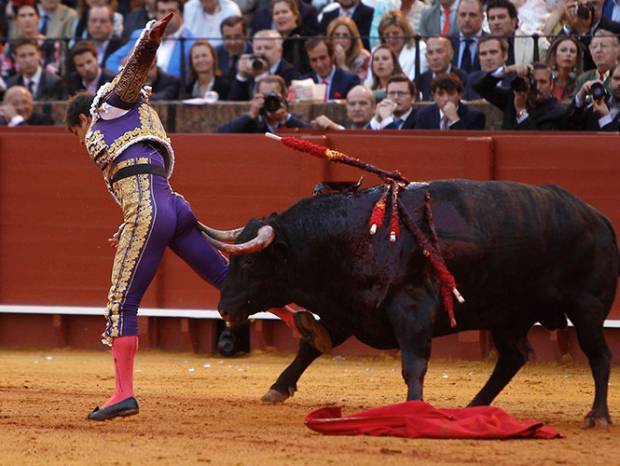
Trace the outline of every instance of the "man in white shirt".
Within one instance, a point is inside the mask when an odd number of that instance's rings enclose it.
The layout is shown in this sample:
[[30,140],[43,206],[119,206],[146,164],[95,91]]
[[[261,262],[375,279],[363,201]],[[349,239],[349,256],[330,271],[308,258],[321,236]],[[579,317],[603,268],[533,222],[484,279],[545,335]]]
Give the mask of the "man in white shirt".
[[416,122],[416,112],[413,106],[416,99],[417,91],[414,82],[410,80],[405,76],[392,76],[388,81],[386,88],[386,97],[377,105],[375,115],[370,122],[370,128],[375,130],[386,129],[414,129]]
[[186,26],[195,37],[206,39],[215,47],[221,44],[221,32],[220,25],[223,20],[230,16],[241,16],[241,12],[238,5],[231,0],[189,0],[184,7],[184,21]]

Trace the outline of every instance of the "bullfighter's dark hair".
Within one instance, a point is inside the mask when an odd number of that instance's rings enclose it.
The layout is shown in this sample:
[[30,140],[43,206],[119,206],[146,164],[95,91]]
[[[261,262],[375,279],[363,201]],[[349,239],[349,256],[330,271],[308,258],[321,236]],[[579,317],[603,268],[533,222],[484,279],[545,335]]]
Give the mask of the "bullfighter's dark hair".
[[72,127],[81,125],[81,121],[79,117],[81,114],[90,117],[90,110],[94,97],[93,93],[83,91],[78,93],[73,97],[70,100],[67,106],[65,117],[65,126],[68,130]]
[[460,78],[456,73],[450,73],[448,74],[440,74],[432,81],[431,88],[431,92],[434,93],[438,90],[443,90],[449,93],[455,91],[458,93],[463,93],[463,83]]

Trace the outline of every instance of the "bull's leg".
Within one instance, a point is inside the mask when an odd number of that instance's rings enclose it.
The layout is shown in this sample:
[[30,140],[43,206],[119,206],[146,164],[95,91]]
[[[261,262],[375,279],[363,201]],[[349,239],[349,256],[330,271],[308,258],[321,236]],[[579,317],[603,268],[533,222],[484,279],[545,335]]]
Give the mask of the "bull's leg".
[[407,400],[423,400],[423,385],[431,350],[433,313],[437,310],[437,303],[431,296],[419,290],[410,293],[402,292],[394,296],[387,307],[387,313],[401,352],[402,370],[402,376],[408,387]]
[[493,330],[492,333],[494,344],[498,353],[498,358],[494,369],[490,377],[484,386],[469,404],[469,406],[476,406],[489,405],[510,381],[519,370],[527,361],[530,349],[527,339],[527,330]]
[[602,306],[598,301],[589,303],[587,311],[583,309],[578,312],[567,312],[568,315],[575,327],[579,343],[582,350],[588,358],[595,385],[595,396],[591,410],[585,417],[583,428],[596,427],[606,428],[611,422],[607,402],[608,386],[610,371],[611,353],[604,337],[603,329],[604,313],[597,313],[596,308]]
[[[294,360],[291,363],[281,374],[265,395],[260,399],[264,402],[269,403],[280,403],[292,396],[297,389],[297,382],[310,364],[322,354],[318,350],[302,339],[299,344],[299,348]],[[340,344],[350,337],[352,333],[329,331],[334,347]]]

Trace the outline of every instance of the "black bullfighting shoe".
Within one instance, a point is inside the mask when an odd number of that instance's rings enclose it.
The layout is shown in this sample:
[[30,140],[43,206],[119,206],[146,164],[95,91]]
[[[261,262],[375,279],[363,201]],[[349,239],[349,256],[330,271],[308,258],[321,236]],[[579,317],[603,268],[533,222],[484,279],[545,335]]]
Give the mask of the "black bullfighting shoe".
[[332,348],[331,338],[326,328],[317,321],[309,311],[299,311],[294,314],[294,321],[297,329],[305,341],[322,353],[329,353]]
[[125,417],[135,415],[139,413],[139,406],[137,400],[133,397],[131,397],[112,405],[102,408],[96,407],[87,417],[88,420],[98,421],[102,421],[115,418],[116,417]]

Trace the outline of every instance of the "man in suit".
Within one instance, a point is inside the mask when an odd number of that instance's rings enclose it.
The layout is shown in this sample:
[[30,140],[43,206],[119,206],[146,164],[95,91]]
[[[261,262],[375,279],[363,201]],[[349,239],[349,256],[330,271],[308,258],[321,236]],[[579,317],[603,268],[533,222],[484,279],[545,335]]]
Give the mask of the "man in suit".
[[397,75],[391,77],[388,81],[386,87],[386,98],[381,101],[376,107],[375,116],[371,119],[369,127],[374,130],[393,129],[397,130],[412,129],[416,126],[416,112],[413,105],[416,100],[417,90],[414,82],[410,80],[404,75]]
[[[609,95],[597,98],[592,95],[591,87],[595,83],[602,83],[598,80],[593,80],[585,82],[581,87],[575,96],[568,111],[566,129],[577,131],[611,131],[616,132],[620,131],[620,65],[616,65],[611,71],[611,76],[609,82]],[[590,102],[588,105],[587,98],[590,95]]]
[[180,82],[176,77],[165,72],[158,67],[154,62],[148,72],[146,84],[152,87],[152,92],[149,98],[150,101],[169,101],[178,99],[180,90]]
[[257,92],[250,102],[250,110],[245,114],[218,128],[217,133],[263,133],[268,132],[275,133],[281,128],[306,128],[310,126],[307,122],[290,114],[288,101],[286,100],[287,90],[285,82],[279,75],[267,75],[259,79]]
[[466,73],[451,64],[454,54],[451,42],[447,37],[440,36],[427,39],[426,44],[426,57],[429,65],[429,69],[420,75],[419,82],[419,90],[422,96],[422,100],[432,100],[432,92],[431,88],[432,82],[437,75],[455,72],[460,78],[464,84],[467,79]]
[[420,26],[418,33],[424,37],[442,35],[447,35],[451,36],[458,33],[457,19],[457,14],[458,0],[435,0],[431,7],[426,9],[421,13]]
[[542,62],[546,54],[549,44],[546,38],[539,38],[537,42],[537,57],[535,54],[535,44],[531,36],[526,34],[518,28],[519,23],[517,10],[514,4],[509,0],[490,0],[487,4],[486,9],[487,19],[491,35],[501,38],[507,41],[509,46],[508,51],[507,64],[532,64],[535,62]]
[[338,0],[332,8],[330,4],[323,10],[320,25],[322,35],[326,33],[327,27],[332,20],[341,16],[346,16],[352,19],[357,26],[364,46],[367,50],[371,50],[369,39],[370,31],[375,9],[365,5],[359,0]]
[[32,96],[28,89],[22,86],[14,86],[7,90],[4,96],[2,105],[0,105],[0,124],[12,127],[27,125],[54,125],[53,120],[46,114],[33,112],[34,106]]
[[609,82],[611,74],[611,70],[615,67],[620,51],[620,44],[617,36],[609,31],[602,29],[596,31],[589,45],[589,51],[591,55],[594,66],[595,67],[581,74],[577,79],[574,88],[576,93],[582,87],[585,82],[593,80],[599,80],[604,84],[609,92]]
[[[480,39],[478,46],[478,54],[481,70],[470,73],[465,84],[463,99],[468,101],[471,100],[478,100],[482,98],[475,89],[476,83],[483,79],[486,74],[506,65],[506,61],[508,57],[508,41],[494,36],[485,36]],[[496,85],[509,89],[513,76],[508,74]]]
[[475,130],[481,130],[485,128],[486,119],[484,113],[473,108],[460,101],[463,95],[463,84],[458,75],[452,73],[448,74],[438,75],[433,81],[432,86],[433,104],[419,110],[415,128],[418,129],[429,129],[452,130],[460,129]]
[[[156,16],[158,20],[173,12],[173,17],[167,25],[162,42],[157,51],[156,59],[157,65],[166,72],[180,79],[183,83],[188,75],[189,57],[189,51],[195,39],[191,34],[188,29],[183,26],[183,0],[157,0],[157,11]],[[133,32],[128,42],[109,56],[106,65],[107,69],[114,74],[118,73],[122,60],[130,54],[142,32],[141,28]],[[182,62],[185,66],[182,69]]]
[[238,61],[242,54],[251,53],[251,47],[247,39],[247,33],[244,19],[240,16],[230,16],[223,20],[220,27],[223,43],[216,47],[216,53],[218,57],[218,63],[222,76],[226,78],[229,82],[233,81],[236,75],[238,66]]
[[297,78],[299,74],[292,64],[282,58],[282,37],[276,30],[263,30],[257,32],[254,36],[252,43],[253,55],[247,54],[242,54],[238,63],[238,71],[231,83],[228,100],[235,101],[249,101],[254,95],[260,78],[270,75],[277,75],[283,78],[287,87],[292,80]]
[[458,7],[457,16],[457,23],[460,31],[458,35],[452,36],[452,43],[455,54],[453,60],[453,64],[468,74],[474,71],[480,70],[480,65],[477,54],[477,45],[480,37],[487,34],[482,31],[482,25],[484,18],[483,8],[480,0],[461,0]]
[[18,85],[26,87],[31,93],[36,101],[47,100],[62,100],[65,96],[65,89],[61,79],[57,76],[45,70],[40,66],[41,56],[39,44],[37,40],[33,39],[21,39],[14,42],[14,59],[20,72],[9,78],[6,82],[8,88]]
[[155,19],[157,8],[157,0],[144,0],[143,5],[133,9],[126,15],[125,14],[122,38],[123,42],[128,41],[134,31],[145,27],[148,21]]
[[71,38],[77,17],[76,11],[62,4],[60,0],[41,0],[40,5],[40,16],[39,31],[48,38],[53,39],[58,39]]
[[94,44],[89,41],[80,41],[75,46],[70,53],[73,64],[76,71],[69,74],[66,85],[69,97],[79,92],[85,90],[94,93],[96,93],[100,86],[107,82],[111,82],[114,76],[103,69],[99,64],[97,58],[97,52]]
[[[604,0],[567,0],[565,3],[565,13],[566,23],[562,31],[563,34],[576,36],[583,46],[584,53],[583,62],[583,69],[587,71],[595,67],[592,56],[589,51],[589,45],[596,32],[601,29],[609,31],[615,34],[620,34],[620,23],[610,20],[603,16],[603,6]],[[577,8],[580,4],[582,8]],[[581,11],[581,16],[577,13]]]
[[373,92],[368,88],[362,85],[357,85],[351,89],[347,95],[346,108],[349,126],[347,127],[335,122],[324,115],[320,115],[311,122],[312,128],[323,129],[343,130],[348,129],[370,129],[370,122],[375,113],[376,107],[376,101]]
[[359,77],[355,74],[335,66],[334,53],[331,43],[320,37],[314,37],[306,40],[304,45],[307,53],[312,71],[306,74],[301,76],[301,79],[311,78],[316,84],[325,84],[325,101],[337,99],[344,99],[349,90],[360,83]]
[[120,48],[123,43],[120,38],[113,35],[114,21],[114,10],[108,5],[90,7],[88,14],[87,25],[88,36],[94,43],[96,47],[97,59],[100,65],[105,68],[108,57],[115,51]]
[[[552,96],[553,82],[551,69],[547,65],[541,64],[532,65],[511,65],[486,74],[483,79],[475,85],[477,92],[485,99],[504,112],[502,127],[505,130],[533,130],[548,131],[562,129],[566,113],[565,107]],[[515,75],[511,88],[506,89],[496,84],[506,75]]]

